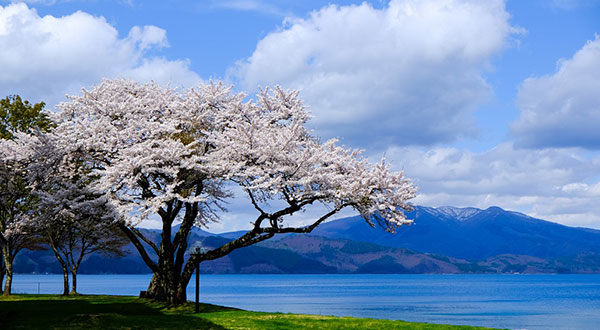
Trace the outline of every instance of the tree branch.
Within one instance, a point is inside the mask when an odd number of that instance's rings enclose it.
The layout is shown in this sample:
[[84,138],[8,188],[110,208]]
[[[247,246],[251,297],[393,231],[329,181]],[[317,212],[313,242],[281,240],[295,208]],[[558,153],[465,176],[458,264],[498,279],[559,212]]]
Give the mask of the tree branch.
[[289,205],[296,205],[296,201],[292,198],[291,197],[288,191],[288,187],[283,187],[282,192],[282,193]]
[[175,267],[179,272],[184,262],[184,258],[187,247],[187,239],[192,227],[198,212],[198,202],[192,204],[188,203],[185,204],[186,211],[181,225],[178,231],[175,236],[174,243],[177,249],[175,259]]
[[255,209],[259,211],[261,215],[262,214],[266,214],[258,204],[255,199],[251,191],[248,188],[247,192],[251,201],[251,202]]
[[7,244],[7,240],[5,239],[3,234],[1,232],[0,235],[0,250],[4,249],[4,248]]
[[[309,226],[299,228],[291,227],[283,228],[273,227],[261,228],[257,226],[237,239],[231,241],[218,248],[206,252],[198,255],[191,255],[182,273],[182,279],[186,284],[193,272],[196,263],[201,261],[217,259],[226,255],[237,249],[255,244],[273,237],[275,234],[288,233],[310,233],[320,224],[327,219],[338,212],[345,207],[353,205],[349,203],[345,203],[338,206],[318,219]],[[295,207],[291,206],[287,208],[275,213],[275,215],[282,215],[294,213]],[[268,215],[262,214],[257,218],[256,223],[260,223],[260,218]],[[314,201],[305,201],[305,205],[314,202]]]
[[122,223],[118,223],[118,226],[132,242],[140,254],[142,258],[148,267],[154,272],[158,272],[158,267],[156,263],[150,258],[145,249],[132,229],[135,230],[134,228],[131,228]]
[[126,227],[130,230],[139,238],[142,240],[154,250],[157,255],[159,254],[159,250],[155,243],[146,237],[137,229],[133,227]]
[[268,234],[270,233],[274,234],[287,233],[309,233],[313,230],[320,224],[327,219],[333,215],[337,213],[343,208],[351,204],[343,204],[335,208],[326,214],[321,217],[311,225],[304,227],[297,228],[295,227],[278,228],[276,227],[262,228],[263,232]]

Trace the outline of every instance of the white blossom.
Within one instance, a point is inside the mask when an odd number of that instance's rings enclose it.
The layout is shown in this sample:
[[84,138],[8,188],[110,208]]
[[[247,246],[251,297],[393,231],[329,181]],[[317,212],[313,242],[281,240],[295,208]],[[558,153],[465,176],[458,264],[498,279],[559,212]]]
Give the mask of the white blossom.
[[[156,212],[172,199],[188,203],[199,202],[210,210],[210,206],[229,196],[223,189],[227,181],[237,183],[260,202],[270,199],[281,199],[293,205],[305,205],[320,201],[335,208],[353,207],[369,221],[374,218],[391,230],[396,226],[409,223],[403,212],[411,207],[406,201],[414,197],[415,187],[399,172],[390,172],[384,160],[378,165],[371,164],[356,151],[337,146],[335,139],[321,143],[305,126],[310,117],[296,91],[286,91],[278,87],[261,91],[252,101],[243,94],[235,94],[221,83],[211,83],[183,91],[161,87],[154,83],[142,84],[127,80],[106,80],[94,88],[59,105],[61,111],[56,118],[58,125],[54,132],[68,153],[85,153],[99,178],[95,188],[106,192],[107,196],[116,203],[122,215],[128,215],[130,223],[134,224]],[[213,188],[194,195],[186,189],[192,181],[200,179]],[[205,225],[211,218],[201,212],[197,222]]]

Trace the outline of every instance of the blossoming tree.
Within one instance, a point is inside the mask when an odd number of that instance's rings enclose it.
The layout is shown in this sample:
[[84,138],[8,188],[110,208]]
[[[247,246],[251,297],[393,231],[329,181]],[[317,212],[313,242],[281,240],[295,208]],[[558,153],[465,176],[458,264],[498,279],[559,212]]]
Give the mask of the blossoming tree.
[[[16,256],[23,248],[36,246],[36,243],[29,231],[28,224],[35,211],[35,197],[32,195],[27,187],[26,176],[23,164],[9,151],[4,151],[0,149],[0,248],[2,252],[2,266],[0,270],[0,281],[6,276],[4,283],[3,295],[7,296],[11,294],[13,275],[13,262]],[[10,142],[0,140],[0,144],[8,143]]]
[[63,140],[52,134],[38,134],[21,135],[19,141],[24,142],[22,155],[29,154],[26,160],[29,184],[32,188],[32,194],[37,197],[37,215],[32,221],[41,240],[51,248],[63,271],[63,295],[69,294],[69,271],[72,279],[71,294],[77,294],[77,274],[84,257],[95,252],[110,256],[123,256],[122,249],[129,241],[115,224],[120,215],[112,208],[112,204],[102,192],[95,190],[91,183],[96,179],[85,158],[79,153],[66,150],[59,143]]
[[[372,225],[378,224],[391,231],[397,226],[410,223],[403,212],[411,207],[406,201],[414,197],[415,187],[399,172],[390,172],[384,161],[376,165],[371,164],[357,152],[340,147],[333,140],[322,143],[304,126],[309,116],[296,92],[278,88],[262,90],[254,100],[248,101],[245,94],[236,94],[220,83],[211,83],[181,92],[151,83],[141,84],[126,80],[106,80],[94,88],[61,104],[54,133],[64,141],[60,144],[72,152],[83,153],[98,179],[94,182],[95,188],[105,191],[124,220],[119,225],[137,249],[144,261],[154,274],[147,292],[148,297],[178,305],[186,300],[186,288],[197,262],[219,258],[236,249],[257,243],[282,233],[308,233],[321,223],[345,208],[354,208]],[[256,217],[248,220],[252,228],[238,238],[199,254],[188,255],[188,236],[193,226],[206,226],[218,219],[225,202],[234,197],[230,190],[235,186],[246,194],[248,202],[256,211]],[[326,211],[304,225],[292,227],[286,219],[314,204],[323,204]],[[160,219],[162,226],[160,242],[152,241],[135,227],[147,218]]]
[[13,95],[0,100],[0,257],[0,284],[2,284],[5,274],[4,290],[0,290],[5,295],[10,295],[13,275],[12,264],[18,252],[24,248],[39,248],[37,242],[30,234],[27,224],[35,212],[36,198],[30,192],[27,182],[27,176],[26,163],[21,161],[25,155],[19,146],[23,144],[14,142],[17,135],[37,131],[47,131],[54,125],[44,110],[44,103],[31,104],[17,95]]

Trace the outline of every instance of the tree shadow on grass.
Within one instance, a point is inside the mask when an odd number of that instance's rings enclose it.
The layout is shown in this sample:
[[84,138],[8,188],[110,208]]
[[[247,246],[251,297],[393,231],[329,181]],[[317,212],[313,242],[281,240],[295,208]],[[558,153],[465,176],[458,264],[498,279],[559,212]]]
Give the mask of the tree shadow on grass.
[[[148,329],[203,329],[226,330],[222,327],[202,318],[184,314],[174,313],[165,313],[144,303],[90,303],[89,301],[76,299],[78,300],[36,300],[14,301],[0,301],[0,329]],[[218,311],[223,309],[217,306],[205,305],[202,312]]]

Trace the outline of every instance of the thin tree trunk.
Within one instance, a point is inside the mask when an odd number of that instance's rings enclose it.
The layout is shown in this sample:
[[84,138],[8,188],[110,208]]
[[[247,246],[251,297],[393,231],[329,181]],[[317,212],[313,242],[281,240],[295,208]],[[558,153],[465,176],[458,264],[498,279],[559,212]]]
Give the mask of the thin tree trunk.
[[69,280],[68,275],[69,271],[66,263],[60,254],[56,246],[52,240],[51,241],[50,245],[52,249],[57,260],[58,260],[61,265],[63,272],[63,295],[68,295],[69,291]]
[[3,283],[6,271],[5,268],[4,262],[3,255],[2,251],[0,251],[0,290],[0,294],[4,293],[3,292]]
[[69,291],[69,282],[68,271],[64,266],[63,268],[63,291],[62,295],[68,295]]
[[3,294],[3,296],[11,296],[12,280],[13,274],[12,259],[7,251],[7,247],[5,247],[4,256],[4,260],[6,271],[6,276]]
[[6,273],[4,269],[3,268],[1,272],[0,270],[0,294],[4,293],[3,292],[3,285],[5,274]]
[[72,289],[70,294],[77,294],[77,275],[78,267],[74,267],[71,269],[72,279]]

